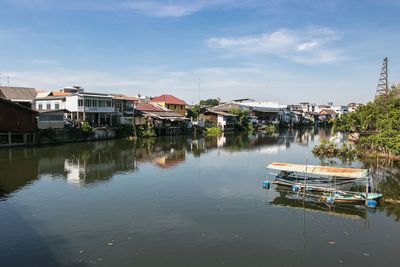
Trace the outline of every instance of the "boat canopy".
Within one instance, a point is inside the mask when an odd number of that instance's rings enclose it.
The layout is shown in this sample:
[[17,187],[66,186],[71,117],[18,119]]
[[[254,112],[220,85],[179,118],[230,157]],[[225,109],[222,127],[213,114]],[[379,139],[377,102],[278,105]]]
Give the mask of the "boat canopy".
[[368,169],[341,168],[337,167],[330,167],[310,165],[298,164],[283,163],[279,163],[273,162],[266,167],[269,169],[273,169],[283,171],[292,172],[305,173],[319,175],[337,177],[360,178],[364,178],[368,176]]

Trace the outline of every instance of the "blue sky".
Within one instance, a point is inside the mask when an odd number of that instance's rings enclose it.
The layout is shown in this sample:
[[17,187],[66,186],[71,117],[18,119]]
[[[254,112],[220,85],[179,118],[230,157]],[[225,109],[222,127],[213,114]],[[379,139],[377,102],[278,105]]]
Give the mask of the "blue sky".
[[0,0],[0,65],[2,85],[7,84],[7,71],[12,86],[28,86],[43,90],[57,90],[63,86],[80,85],[88,91],[121,93],[132,96],[138,93],[154,96],[166,93],[175,95],[190,103],[197,103],[199,99],[219,97],[225,101],[237,98],[253,98],[265,101],[276,101],[286,104],[308,101],[321,104],[330,101],[339,104],[371,101],[374,95],[383,58],[389,57],[389,82],[400,82],[400,22],[399,18],[400,0],[337,0],[244,0],[240,1],[226,0],[114,1],[10,0]]

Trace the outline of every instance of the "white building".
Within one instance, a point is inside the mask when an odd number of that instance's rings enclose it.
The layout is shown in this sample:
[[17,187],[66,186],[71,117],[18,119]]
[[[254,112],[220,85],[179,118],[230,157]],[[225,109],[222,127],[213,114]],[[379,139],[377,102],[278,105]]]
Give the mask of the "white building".
[[348,108],[347,106],[337,105],[336,106],[332,106],[331,109],[333,109],[339,117],[343,115],[343,114],[347,114],[349,113]]

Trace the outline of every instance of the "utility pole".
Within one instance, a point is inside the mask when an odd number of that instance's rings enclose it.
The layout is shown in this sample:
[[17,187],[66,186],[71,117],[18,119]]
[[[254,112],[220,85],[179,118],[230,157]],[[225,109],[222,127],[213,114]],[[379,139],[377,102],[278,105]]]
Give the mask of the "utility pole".
[[383,61],[383,62],[379,79],[376,91],[375,98],[383,94],[387,96],[389,92],[388,81],[388,60],[386,56]]

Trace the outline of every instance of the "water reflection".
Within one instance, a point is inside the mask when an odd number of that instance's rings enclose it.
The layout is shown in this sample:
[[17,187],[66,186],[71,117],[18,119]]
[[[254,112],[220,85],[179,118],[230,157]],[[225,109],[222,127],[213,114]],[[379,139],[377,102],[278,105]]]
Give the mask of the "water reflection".
[[[149,164],[161,169],[169,170],[185,163],[187,157],[199,157],[204,154],[217,150],[218,156],[222,150],[229,153],[254,150],[261,155],[277,155],[287,150],[294,144],[311,148],[309,144],[315,144],[330,136],[331,129],[319,128],[310,128],[298,130],[291,129],[272,134],[259,134],[255,135],[239,134],[224,134],[219,137],[208,137],[176,136],[142,139],[136,141],[122,140],[116,140],[86,143],[67,144],[55,146],[4,150],[0,150],[0,197],[4,199],[26,186],[30,185],[41,177],[58,178],[66,179],[68,183],[80,186],[88,186],[109,181],[118,173],[137,172],[143,164]],[[390,168],[377,183],[379,189],[384,195],[394,199],[399,199],[400,193],[400,164],[392,163]],[[292,198],[290,193],[282,193],[270,204],[296,207],[299,203]],[[400,209],[398,205],[384,204],[379,208],[386,211],[389,216],[395,216],[397,222],[400,218]],[[326,206],[307,202],[306,206],[311,209],[311,205],[321,211],[330,211]],[[338,213],[361,216],[360,210],[342,210]],[[364,165],[364,167],[374,167],[371,165]]]
[[314,139],[323,138],[326,130],[317,130],[311,128],[304,130],[289,130],[273,135],[257,135],[237,134],[222,135],[221,137],[196,137],[179,136],[143,139],[137,141],[119,140],[85,143],[66,144],[57,146],[0,150],[0,196],[5,197],[33,182],[42,176],[57,177],[63,177],[70,183],[78,185],[87,185],[106,181],[112,178],[115,173],[136,171],[143,164],[152,164],[160,168],[171,169],[185,162],[187,154],[191,154],[195,157],[199,157],[202,153],[207,153],[216,149],[220,149],[232,152],[243,150],[251,150],[258,149],[260,153],[275,154],[290,147],[291,143],[306,144]]
[[289,207],[295,209],[299,209],[311,212],[321,213],[336,216],[353,219],[365,219],[367,215],[367,211],[364,206],[356,205],[330,205],[319,200],[317,196],[311,196],[307,194],[293,192],[284,187],[277,186],[275,192],[267,191],[267,194],[275,193],[276,196],[272,200],[267,203],[274,206]]

